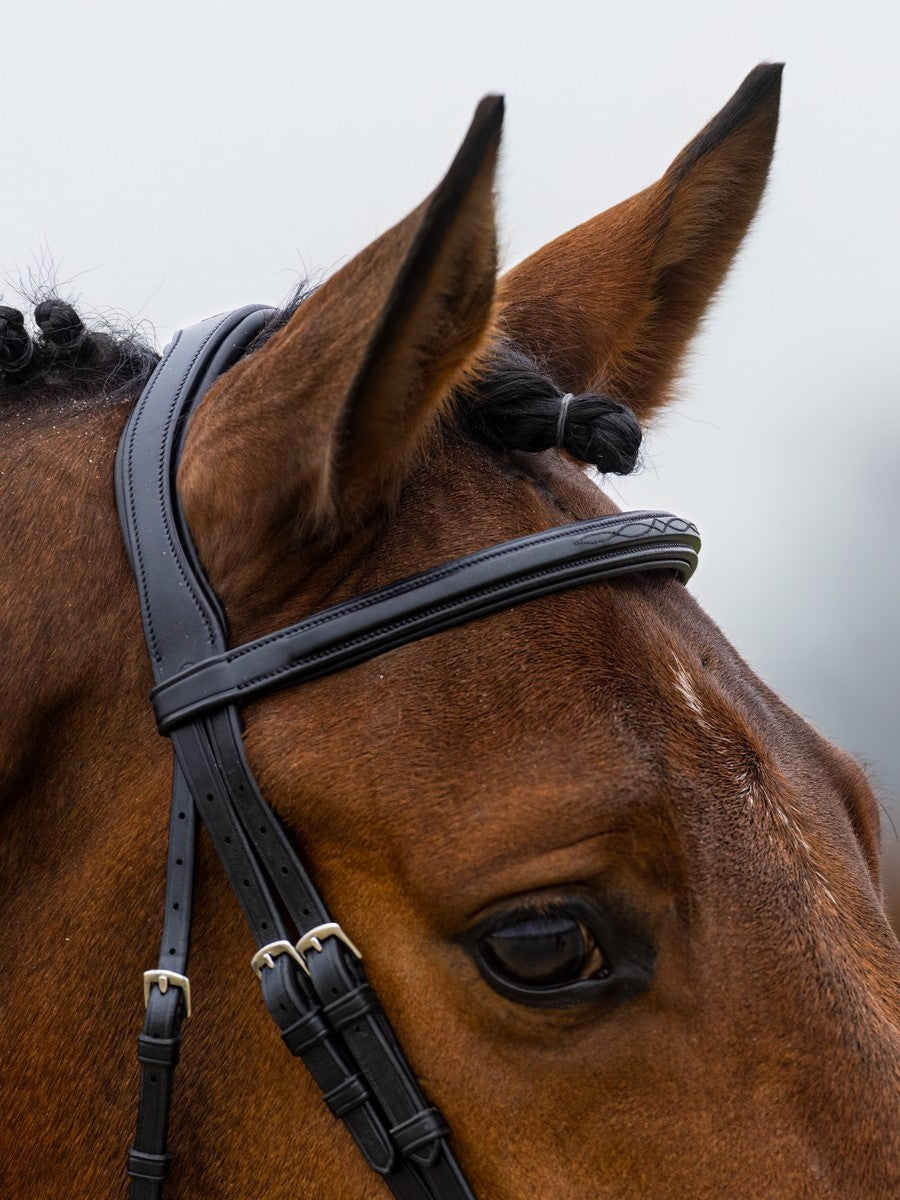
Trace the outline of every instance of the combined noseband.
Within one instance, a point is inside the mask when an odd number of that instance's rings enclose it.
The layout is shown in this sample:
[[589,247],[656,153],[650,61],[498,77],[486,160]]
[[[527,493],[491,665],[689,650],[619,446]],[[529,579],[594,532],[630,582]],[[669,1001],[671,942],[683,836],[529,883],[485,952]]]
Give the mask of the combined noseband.
[[132,1200],[159,1200],[170,1161],[165,1145],[182,1018],[192,1012],[188,968],[196,814],[203,820],[258,947],[250,963],[261,983],[264,1001],[291,1053],[302,1058],[335,1116],[343,1120],[365,1159],[400,1200],[475,1200],[448,1141],[448,1125],[424,1095],[365,974],[357,947],[332,918],[279,821],[262,796],[244,755],[238,704],[280,687],[330,674],[423,637],[552,592],[640,571],[667,570],[687,580],[696,566],[700,540],[694,525],[666,513],[636,512],[577,522],[491,547],[314,614],[301,622],[241,646],[228,648],[225,616],[201,568],[177,500],[174,475],[190,416],[214,380],[238,360],[272,314],[268,308],[246,307],[176,334],[126,424],[117,455],[116,492],[125,541],[138,586],[144,631],[156,683],[151,696],[160,731],[172,738],[174,758],[165,908],[159,967],[144,973],[146,1017],[137,1055],[142,1065],[136,1137],[128,1156]]

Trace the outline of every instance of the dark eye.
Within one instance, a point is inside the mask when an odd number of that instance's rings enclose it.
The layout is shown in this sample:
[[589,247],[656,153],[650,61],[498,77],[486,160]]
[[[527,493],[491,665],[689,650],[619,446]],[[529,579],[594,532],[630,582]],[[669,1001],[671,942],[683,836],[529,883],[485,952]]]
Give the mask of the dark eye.
[[487,984],[503,997],[523,1005],[550,1008],[589,1004],[611,1006],[631,998],[645,989],[652,978],[655,955],[653,944],[632,911],[613,901],[600,904],[586,896],[575,896],[550,904],[527,903],[487,919],[461,939]]
[[585,924],[569,914],[560,912],[520,917],[484,936],[479,943],[479,948],[487,964],[498,974],[513,983],[530,987],[544,987],[563,984],[583,979],[600,977],[607,972],[607,965],[592,932]]

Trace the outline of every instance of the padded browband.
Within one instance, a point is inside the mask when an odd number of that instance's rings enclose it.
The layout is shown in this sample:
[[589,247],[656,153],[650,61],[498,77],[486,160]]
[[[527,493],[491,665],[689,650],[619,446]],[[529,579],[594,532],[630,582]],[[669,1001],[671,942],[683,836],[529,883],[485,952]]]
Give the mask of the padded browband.
[[687,520],[662,512],[632,512],[574,523],[505,543],[453,561],[317,613],[289,627],[211,657],[187,668],[153,689],[152,700],[160,731],[166,733],[184,722],[233,702],[246,700],[270,690],[325,676],[441,631],[554,592],[645,570],[670,570],[687,580],[696,567],[700,543],[698,530]]

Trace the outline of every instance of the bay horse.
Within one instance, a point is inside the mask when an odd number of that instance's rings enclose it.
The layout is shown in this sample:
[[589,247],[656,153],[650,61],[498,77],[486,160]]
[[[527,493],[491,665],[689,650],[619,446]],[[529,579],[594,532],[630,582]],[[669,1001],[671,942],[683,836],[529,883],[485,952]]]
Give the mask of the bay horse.
[[[542,598],[247,705],[245,743],[252,767],[342,924],[362,949],[369,972],[427,1094],[441,1106],[475,1195],[496,1200],[895,1200],[900,1191],[900,951],[881,906],[878,808],[861,768],[797,717],[749,669],[676,579],[638,575]],[[774,152],[781,67],[762,64],[653,186],[568,232],[498,279],[493,189],[503,104],[486,100],[443,183],[415,210],[294,307],[208,393],[189,431],[177,483],[188,524],[238,643],[326,605],[502,540],[617,511],[582,468],[628,471],[638,448],[631,412],[643,426],[671,397],[678,367],[756,212]],[[0,596],[0,790],[3,827],[3,1196],[24,1200],[120,1197],[134,1117],[142,972],[154,954],[162,905],[170,751],[154,728],[136,595],[116,519],[112,479],[117,438],[156,358],[136,341],[88,332],[71,307],[51,298],[37,308],[34,338],[16,309],[0,309],[3,590]],[[192,991],[174,1110],[169,1197],[373,1199],[387,1194],[272,1031],[247,964],[253,947],[207,843],[199,848]],[[518,985],[597,978],[614,955],[644,955],[647,987],[620,1002],[534,1007],[493,986],[479,962]]]

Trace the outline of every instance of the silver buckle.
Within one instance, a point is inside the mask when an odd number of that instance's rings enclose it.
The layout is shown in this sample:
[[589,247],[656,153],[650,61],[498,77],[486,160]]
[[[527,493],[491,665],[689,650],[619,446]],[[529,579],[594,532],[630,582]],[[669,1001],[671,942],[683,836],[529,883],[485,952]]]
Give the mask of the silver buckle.
[[304,971],[309,975],[309,969],[305,961],[305,956],[311,950],[322,952],[322,940],[329,938],[336,938],[344,944],[358,960],[362,960],[361,952],[344,932],[338,923],[330,922],[312,928],[299,939],[295,947]]
[[155,982],[162,994],[166,993],[170,984],[181,989],[185,1004],[186,1016],[190,1017],[192,1012],[190,982],[187,976],[171,971],[163,969],[155,969],[143,972],[143,986],[145,1009],[149,1004],[150,994],[152,986]]
[[323,940],[333,937],[341,941],[357,959],[362,959],[362,954],[337,923],[331,922],[314,927],[302,936],[295,945],[285,940],[275,941],[260,948],[251,959],[251,967],[260,980],[263,968],[274,968],[274,957],[283,954],[289,955],[309,977],[310,972],[304,957],[312,950],[321,952]]
[[252,957],[250,965],[258,979],[262,979],[262,971],[264,967],[271,969],[274,968],[274,958],[282,954],[287,954],[296,961],[300,967],[306,970],[305,964],[294,946],[288,940],[279,940],[263,946]]

